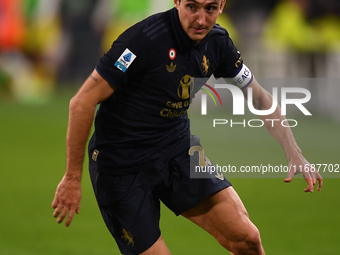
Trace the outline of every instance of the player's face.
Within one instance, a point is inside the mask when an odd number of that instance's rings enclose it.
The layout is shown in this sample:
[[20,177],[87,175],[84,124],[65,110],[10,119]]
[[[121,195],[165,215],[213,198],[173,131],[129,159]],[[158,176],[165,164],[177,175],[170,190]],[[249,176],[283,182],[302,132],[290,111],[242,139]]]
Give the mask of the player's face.
[[217,19],[218,15],[222,13],[226,0],[174,0],[175,6],[178,9],[179,19],[184,30],[189,37],[194,41],[199,42],[208,34],[215,24]]

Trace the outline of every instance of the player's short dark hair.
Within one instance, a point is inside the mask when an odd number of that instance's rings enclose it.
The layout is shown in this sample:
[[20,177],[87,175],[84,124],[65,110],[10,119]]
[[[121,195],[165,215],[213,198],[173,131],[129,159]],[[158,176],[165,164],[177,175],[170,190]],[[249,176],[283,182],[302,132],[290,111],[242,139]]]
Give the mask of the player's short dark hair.
[[[181,1],[182,0],[179,0],[179,4]],[[223,3],[223,0],[222,1]]]

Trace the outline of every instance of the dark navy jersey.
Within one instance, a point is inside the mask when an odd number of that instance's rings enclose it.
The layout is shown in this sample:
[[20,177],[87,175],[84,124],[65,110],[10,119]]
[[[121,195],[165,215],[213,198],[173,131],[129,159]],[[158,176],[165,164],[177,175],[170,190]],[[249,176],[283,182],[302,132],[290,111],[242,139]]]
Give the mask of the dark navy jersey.
[[[98,162],[100,171],[118,174],[127,173],[145,168],[149,166],[168,150],[169,146],[175,145],[185,139],[189,139],[190,134],[187,113],[190,102],[190,94],[193,90],[195,78],[209,77],[213,75],[217,77],[236,77],[244,68],[243,62],[239,52],[235,47],[226,30],[218,25],[215,25],[208,35],[198,43],[192,41],[182,29],[178,16],[177,9],[173,8],[169,11],[151,16],[128,29],[114,42],[110,50],[101,59],[95,70],[112,86],[117,88],[113,94],[101,104],[96,116],[95,125],[95,132],[91,140],[89,148],[91,157]],[[249,82],[240,86],[246,86]]]

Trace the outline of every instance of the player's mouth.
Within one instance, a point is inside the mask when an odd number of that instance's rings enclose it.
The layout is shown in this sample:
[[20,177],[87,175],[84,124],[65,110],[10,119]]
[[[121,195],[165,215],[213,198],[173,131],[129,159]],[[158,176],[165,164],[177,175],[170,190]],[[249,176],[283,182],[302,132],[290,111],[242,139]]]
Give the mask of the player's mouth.
[[191,28],[194,32],[195,33],[199,33],[197,34],[203,33],[207,30],[204,28],[200,28],[202,27],[198,28],[193,27]]

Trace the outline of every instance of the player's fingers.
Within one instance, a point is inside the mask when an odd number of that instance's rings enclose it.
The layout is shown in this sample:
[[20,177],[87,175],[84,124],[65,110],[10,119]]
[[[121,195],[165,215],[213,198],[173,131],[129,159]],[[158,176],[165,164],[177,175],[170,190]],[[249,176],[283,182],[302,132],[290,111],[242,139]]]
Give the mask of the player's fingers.
[[291,182],[296,174],[298,173],[296,172],[291,170],[289,171],[288,172],[286,180],[285,178],[284,181],[287,182]]
[[319,179],[321,180],[318,179],[318,183],[319,181],[318,187],[318,191],[321,191],[322,186],[323,182],[323,179]]
[[313,193],[314,190],[313,179],[309,173],[305,173],[304,176],[305,179],[308,184],[308,187],[305,189],[304,190],[305,192],[309,192]]
[[52,208],[55,209],[57,208],[58,204],[58,198],[57,200],[56,196],[52,202]]
[[62,207],[59,203],[58,205],[55,209],[54,214],[53,212],[53,217],[56,218],[58,217],[62,210]]
[[65,221],[65,225],[66,227],[70,226],[72,220],[74,216],[75,211],[76,210],[71,208],[69,211],[66,222]]
[[290,182],[294,179],[292,178],[298,173],[295,171],[291,170],[292,169],[292,165],[290,165],[290,169],[288,172],[287,177],[284,181],[286,182]]
[[287,175],[287,178],[283,180],[285,181],[283,182],[287,182],[288,183],[292,181],[294,176],[295,175],[293,171],[289,171]]
[[69,210],[69,208],[65,207],[63,207],[59,217],[57,220],[57,223],[61,223],[65,218],[66,217]]
[[309,172],[311,176],[313,182],[313,186],[317,185],[316,184],[316,179],[317,173],[316,169],[312,167]]
[[322,191],[321,190],[323,183],[323,179],[319,173],[317,173],[316,177],[318,178],[316,178],[318,181],[318,191]]
[[[311,187],[310,182],[309,183],[307,179],[306,181],[307,181],[309,185],[309,188],[313,188],[312,189],[311,192],[315,191],[314,190],[314,187],[316,184],[318,179],[318,182],[321,178],[321,186],[322,184],[322,178],[320,174],[318,172],[314,167],[311,167],[305,174],[311,178],[312,182],[312,184],[313,186]],[[320,190],[320,187],[318,187],[318,190]]]
[[283,180],[285,181],[284,182],[288,183],[292,181],[294,179],[292,178],[287,178]]

